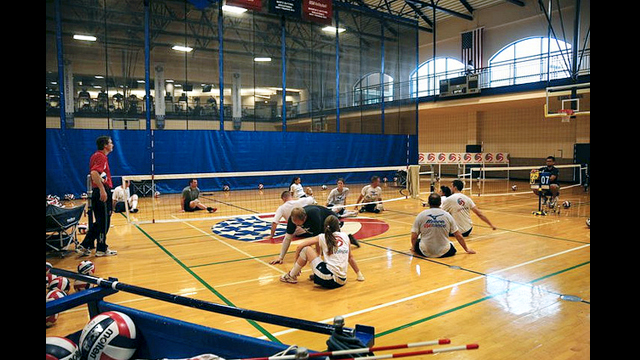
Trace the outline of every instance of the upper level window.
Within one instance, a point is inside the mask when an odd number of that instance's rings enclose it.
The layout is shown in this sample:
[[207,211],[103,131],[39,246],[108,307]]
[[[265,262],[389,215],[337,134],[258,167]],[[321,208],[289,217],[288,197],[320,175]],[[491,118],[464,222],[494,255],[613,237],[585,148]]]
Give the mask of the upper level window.
[[[434,95],[439,93],[439,84],[440,80],[456,77],[464,75],[464,71],[465,67],[463,63],[456,59],[448,57],[441,57],[439,58],[431,59],[419,65],[418,69],[411,74],[411,96],[427,96]],[[417,89],[416,88],[416,75],[418,76]]]
[[511,85],[570,77],[571,44],[553,38],[541,37],[533,37],[516,41],[506,46],[490,58],[488,63],[490,71],[490,87]]
[[394,79],[390,76],[384,73],[381,80],[380,72],[372,72],[361,78],[353,87],[354,97],[354,105],[358,106],[362,105],[378,103],[382,101],[382,95],[384,95],[384,101],[393,101],[393,83]]

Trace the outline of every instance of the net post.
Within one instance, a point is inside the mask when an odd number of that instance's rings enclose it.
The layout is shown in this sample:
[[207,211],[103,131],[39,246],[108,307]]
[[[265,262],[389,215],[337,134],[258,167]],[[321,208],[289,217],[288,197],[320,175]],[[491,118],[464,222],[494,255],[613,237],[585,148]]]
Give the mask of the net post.
[[419,177],[419,173],[420,165],[409,165],[408,169],[408,173],[406,185],[406,188],[411,198],[418,198],[420,190]]

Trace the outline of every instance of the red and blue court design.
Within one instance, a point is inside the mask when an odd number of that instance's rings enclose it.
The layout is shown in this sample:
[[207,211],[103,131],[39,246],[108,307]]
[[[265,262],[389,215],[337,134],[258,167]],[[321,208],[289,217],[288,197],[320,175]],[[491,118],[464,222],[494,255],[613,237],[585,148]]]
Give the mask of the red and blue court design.
[[[278,223],[273,240],[264,240],[270,234],[272,214],[247,217],[241,217],[229,219],[216,224],[211,228],[214,234],[227,238],[240,241],[272,244],[282,242],[286,231],[286,222],[282,222]],[[389,229],[389,225],[385,222],[378,219],[362,217],[346,218],[339,219],[345,223],[341,229],[344,233],[352,234],[357,240],[362,240],[376,236],[385,232]]]

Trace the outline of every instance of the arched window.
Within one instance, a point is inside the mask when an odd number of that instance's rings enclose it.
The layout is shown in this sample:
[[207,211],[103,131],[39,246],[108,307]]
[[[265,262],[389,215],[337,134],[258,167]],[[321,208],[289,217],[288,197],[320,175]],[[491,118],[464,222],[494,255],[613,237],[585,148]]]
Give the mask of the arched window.
[[381,99],[382,91],[384,91],[384,101],[393,101],[393,78],[387,74],[383,74],[382,81],[380,81],[380,72],[372,72],[363,77],[353,86],[354,100],[354,105],[356,106],[377,103],[382,101]]
[[[464,64],[456,59],[448,57],[441,57],[433,59],[427,61],[418,66],[417,71],[414,71],[411,75],[411,97],[435,95],[439,93],[439,80],[457,77],[464,75]],[[416,87],[416,74],[418,77],[417,90]],[[435,75],[434,72],[434,65],[435,67]]]
[[488,63],[490,71],[490,87],[511,85],[569,77],[570,73],[571,45],[565,42],[554,38],[540,37],[533,37],[516,41],[506,46],[491,57]]

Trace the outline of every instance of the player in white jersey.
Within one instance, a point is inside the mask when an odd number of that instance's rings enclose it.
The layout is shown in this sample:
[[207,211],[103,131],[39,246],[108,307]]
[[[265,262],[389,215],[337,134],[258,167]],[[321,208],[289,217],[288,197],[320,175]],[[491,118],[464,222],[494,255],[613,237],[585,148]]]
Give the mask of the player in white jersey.
[[294,198],[302,198],[307,196],[307,195],[303,186],[302,186],[300,177],[294,177],[291,184],[289,189],[291,194]]
[[344,186],[344,181],[341,177],[336,181],[337,187],[331,190],[328,196],[327,201],[327,207],[331,209],[341,217],[356,216],[358,212],[352,211],[346,211],[346,204],[347,206],[346,200],[350,190]]
[[436,258],[453,256],[457,252],[455,247],[449,239],[449,233],[454,235],[459,243],[468,254],[475,254],[475,251],[469,248],[457,227],[456,223],[452,216],[447,212],[440,208],[441,202],[441,197],[436,193],[431,193],[428,199],[429,209],[424,210],[417,215],[411,230],[411,251],[417,255]]
[[[265,240],[272,240],[275,233],[275,231],[280,220],[284,218],[284,221],[287,222],[290,216],[292,209],[298,207],[303,207],[307,205],[312,205],[316,204],[315,199],[311,196],[304,197],[299,199],[293,199],[291,193],[286,190],[282,192],[281,197],[283,204],[278,207],[272,220],[271,229],[270,235],[265,238]],[[295,235],[299,235],[305,231],[301,229],[296,229]]]
[[[340,287],[346,283],[348,266],[350,265],[357,274],[357,280],[364,281],[364,277],[359,269],[357,263],[350,250],[350,240],[348,235],[340,230],[339,219],[335,216],[331,215],[326,218],[324,222],[325,232],[308,239],[299,244],[296,249],[295,260],[293,267],[290,271],[282,275],[280,279],[282,282],[293,283],[297,283],[297,278],[306,264],[311,264],[313,272],[313,279],[314,283],[329,289]],[[319,256],[317,249],[320,250],[322,257]]]
[[118,213],[125,212],[126,210],[125,206],[128,206],[130,212],[134,213],[138,212],[138,195],[136,194],[130,195],[129,182],[128,180],[124,180],[122,185],[115,188],[112,195],[114,212]]
[[380,180],[378,176],[372,176],[370,184],[363,187],[361,193],[356,202],[358,205],[362,200],[367,205],[362,205],[360,212],[364,212],[366,211],[371,212],[378,213],[384,209],[382,203],[378,203],[382,200],[382,190],[380,186]]
[[447,197],[447,198],[442,204],[442,208],[451,214],[455,220],[463,236],[467,237],[471,232],[473,225],[470,213],[472,211],[482,220],[490,226],[494,231],[496,228],[491,222],[480,210],[476,205],[471,198],[461,193],[461,192],[464,187],[464,183],[460,180],[454,180],[452,183],[452,195]]

